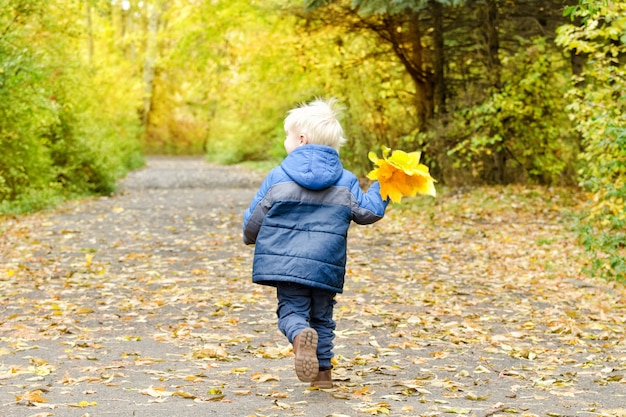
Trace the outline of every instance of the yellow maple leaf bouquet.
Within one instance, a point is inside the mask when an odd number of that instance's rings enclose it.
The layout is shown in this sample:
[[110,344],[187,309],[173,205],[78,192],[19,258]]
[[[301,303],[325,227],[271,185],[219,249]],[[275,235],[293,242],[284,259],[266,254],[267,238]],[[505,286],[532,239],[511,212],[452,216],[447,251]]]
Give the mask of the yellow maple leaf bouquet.
[[382,146],[382,158],[379,158],[375,152],[369,152],[368,157],[375,164],[375,168],[367,174],[367,178],[374,180],[378,180],[380,184],[380,192],[383,199],[389,198],[393,202],[400,202],[403,197],[413,196],[420,194],[436,196],[436,190],[434,184],[435,180],[430,176],[428,167],[420,163],[421,152],[407,152],[400,150],[392,150],[386,146]]

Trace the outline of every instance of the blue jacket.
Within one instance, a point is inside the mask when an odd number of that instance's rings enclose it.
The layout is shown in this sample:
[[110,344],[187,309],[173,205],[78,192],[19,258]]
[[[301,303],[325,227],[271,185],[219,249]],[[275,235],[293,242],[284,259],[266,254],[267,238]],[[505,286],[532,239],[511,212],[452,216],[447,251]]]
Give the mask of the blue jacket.
[[388,201],[383,201],[380,195],[378,182],[373,182],[366,194],[361,190],[357,179],[351,172],[344,170],[336,150],[327,146],[308,144],[297,148],[286,157],[279,166],[273,169],[265,179],[244,215],[243,238],[245,244],[256,244],[253,265],[253,282],[273,286],[281,282],[296,283],[341,293],[343,289],[346,262],[347,234],[351,221],[360,224],[374,223],[383,217]]

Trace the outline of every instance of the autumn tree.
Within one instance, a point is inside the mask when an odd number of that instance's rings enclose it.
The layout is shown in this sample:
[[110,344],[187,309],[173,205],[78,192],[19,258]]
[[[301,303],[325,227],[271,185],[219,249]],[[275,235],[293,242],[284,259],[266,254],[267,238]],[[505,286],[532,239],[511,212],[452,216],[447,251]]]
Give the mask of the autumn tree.
[[594,195],[583,218],[580,229],[584,245],[593,256],[590,270],[595,274],[615,279],[626,279],[626,172],[626,73],[623,68],[626,61],[626,37],[623,30],[626,25],[626,3],[622,1],[612,2],[585,2],[567,9],[568,14],[582,23],[565,25],[559,28],[558,44],[578,55],[582,54],[587,57],[579,75],[576,75],[575,86],[569,93],[570,104],[567,108],[569,115],[583,139],[582,143],[580,184]]
[[[459,180],[455,168],[466,169],[471,166],[476,180],[497,183],[529,180],[544,183],[558,183],[574,171],[572,161],[576,146],[576,135],[572,134],[562,111],[564,103],[557,100],[563,96],[564,83],[559,80],[567,69],[559,51],[552,42],[556,28],[562,21],[562,3],[533,1],[506,3],[495,0],[441,1],[331,1],[315,0],[307,3],[308,8],[316,12],[315,17],[330,23],[343,24],[347,31],[372,31],[384,42],[371,48],[381,50],[386,44],[413,80],[413,104],[416,109],[413,129],[404,133],[414,137],[413,146],[424,150],[436,175],[452,181]],[[544,66],[515,66],[520,61],[534,62],[539,57]],[[515,108],[521,106],[529,113],[501,112],[503,108]],[[549,96],[530,101],[539,91]],[[532,115],[534,105],[538,105],[544,109]],[[539,82],[551,75],[550,85]],[[526,131],[529,122],[535,127]]]
[[114,189],[116,180],[129,169],[141,163],[136,137],[137,125],[128,100],[114,101],[117,89],[125,85],[125,78],[92,63],[101,58],[93,40],[93,21],[75,16],[92,17],[92,4],[79,1],[40,1],[4,0],[0,4],[0,188],[1,211],[18,211],[36,209],[69,195],[88,193],[108,193]]
[[[443,47],[443,18],[442,3],[432,0],[390,3],[381,1],[332,2],[320,0],[314,0],[307,3],[307,10],[319,12],[314,16],[329,25],[342,27],[347,31],[369,31],[375,34],[379,42],[389,48],[403,66],[413,83],[414,94],[413,103],[416,109],[416,117],[415,124],[421,129],[436,113],[445,111],[445,101],[443,72],[444,68]],[[432,42],[426,39],[430,28],[435,28]],[[431,23],[424,23],[424,16],[428,17]],[[426,43],[430,43],[432,52],[426,47]],[[333,3],[329,7],[319,10],[329,3]]]

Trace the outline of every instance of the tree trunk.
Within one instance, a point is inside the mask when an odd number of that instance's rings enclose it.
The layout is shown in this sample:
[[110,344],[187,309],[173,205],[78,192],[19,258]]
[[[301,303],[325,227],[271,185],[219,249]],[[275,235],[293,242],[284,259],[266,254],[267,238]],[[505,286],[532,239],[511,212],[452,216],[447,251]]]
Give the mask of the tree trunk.
[[152,107],[152,98],[154,90],[155,74],[155,65],[158,51],[157,46],[158,26],[160,15],[160,8],[153,4],[148,17],[148,24],[146,50],[146,55],[143,68],[144,102],[142,120],[144,130],[148,129]]
[[[120,38],[123,40],[122,45],[123,45],[122,49],[124,54],[129,61],[134,62],[136,57],[135,42],[132,38],[133,34],[135,31],[134,23],[133,14],[132,8],[128,8],[131,6],[125,6],[123,4],[119,6],[120,14],[120,21],[121,29]],[[131,39],[126,45],[126,38]]]
[[501,88],[501,63],[499,57],[499,45],[498,22],[498,12],[496,0],[486,0],[486,2],[483,10],[484,32],[484,37],[486,42],[487,62],[487,67],[491,73],[487,75],[491,78],[491,84],[497,88]]
[[421,131],[428,121],[432,118],[434,113],[433,92],[433,76],[425,67],[424,49],[422,43],[422,38],[420,26],[419,17],[416,12],[410,12],[408,35],[408,51],[407,58],[409,62],[409,72],[414,82],[416,90],[416,97],[415,102],[418,119],[418,126]]
[[433,61],[434,83],[434,114],[438,115],[446,113],[446,96],[444,74],[445,57],[444,54],[444,37],[443,14],[443,7],[441,3],[435,0],[429,2],[433,19],[433,40],[434,52]]
[[[502,88],[501,75],[501,62],[499,58],[499,51],[500,45],[498,27],[498,10],[496,0],[486,0],[483,11],[484,31],[484,36],[486,44],[486,62],[489,73],[488,75],[490,83],[494,87],[494,91]],[[506,181],[506,149],[503,143],[494,145],[493,152],[493,181],[498,184],[504,184]],[[504,126],[505,131],[507,126]]]
[[92,11],[92,7],[91,2],[87,1],[86,4],[86,8],[85,13],[88,39],[87,40],[88,58],[88,62],[91,67],[94,61],[94,45],[93,32]]

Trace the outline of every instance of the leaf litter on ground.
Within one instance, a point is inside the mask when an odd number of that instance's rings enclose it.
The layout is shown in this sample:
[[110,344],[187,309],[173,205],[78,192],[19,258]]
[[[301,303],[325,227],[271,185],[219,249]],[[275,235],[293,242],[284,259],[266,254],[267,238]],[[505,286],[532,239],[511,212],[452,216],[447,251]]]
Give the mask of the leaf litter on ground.
[[48,415],[101,415],[112,407],[154,410],[146,415],[165,415],[183,403],[189,415],[203,415],[203,407],[222,407],[240,416],[344,415],[441,416],[455,414],[482,416],[564,416],[569,415],[624,416],[626,399],[626,293],[622,284],[595,280],[580,273],[586,257],[569,226],[568,209],[575,209],[581,197],[570,190],[518,187],[444,191],[438,198],[419,197],[391,207],[383,220],[369,227],[351,227],[345,292],[337,297],[334,371],[335,389],[314,391],[294,377],[291,348],[276,328],[273,289],[251,285],[250,272],[253,248],[241,244],[241,214],[255,190],[254,186],[213,190],[130,190],[112,197],[71,202],[54,211],[1,219],[0,276],[0,405],[12,416],[30,416],[43,407]]

